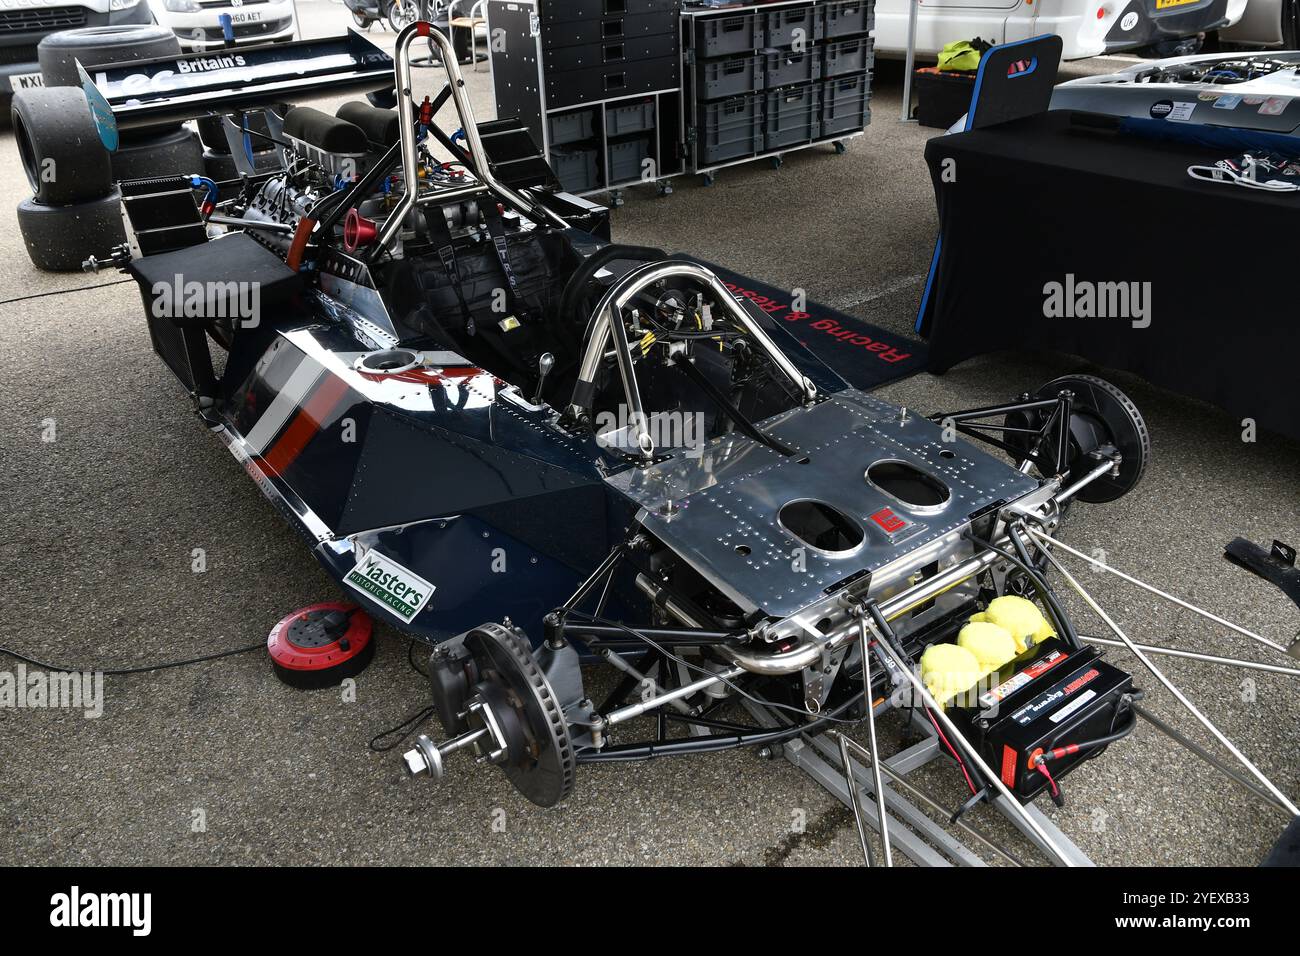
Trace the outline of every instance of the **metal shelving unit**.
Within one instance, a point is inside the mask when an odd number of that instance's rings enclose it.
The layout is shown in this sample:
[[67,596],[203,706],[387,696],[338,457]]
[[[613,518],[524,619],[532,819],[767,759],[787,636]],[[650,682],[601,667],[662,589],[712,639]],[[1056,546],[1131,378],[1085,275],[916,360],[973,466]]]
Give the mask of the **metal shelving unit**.
[[681,19],[683,96],[690,170],[711,184],[717,170],[766,158],[778,168],[787,152],[828,143],[843,153],[847,140],[861,134],[870,121],[870,86],[875,54],[870,32],[874,27],[874,0],[786,0],[713,9],[694,7],[684,8]]
[[487,0],[488,35],[498,116],[517,116],[532,133],[566,189],[579,195],[610,193],[614,205],[621,204],[621,187],[654,182],[662,193],[671,193],[670,179],[685,172],[679,41],[680,0]]
[[688,172],[701,174],[708,185],[721,168],[766,159],[779,168],[786,153],[829,143],[839,152],[869,124],[875,0],[782,0],[717,8],[682,5],[682,0],[487,0],[488,37],[498,116],[516,116],[531,132],[566,189],[582,196],[608,192],[614,205],[622,204],[621,188],[655,182],[661,194],[672,193],[671,179]]

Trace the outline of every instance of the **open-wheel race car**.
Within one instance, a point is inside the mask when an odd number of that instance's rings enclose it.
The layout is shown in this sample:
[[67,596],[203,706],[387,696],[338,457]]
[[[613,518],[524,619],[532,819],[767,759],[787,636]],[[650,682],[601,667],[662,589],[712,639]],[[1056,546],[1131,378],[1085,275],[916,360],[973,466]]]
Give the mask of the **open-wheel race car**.
[[[781,327],[729,291],[708,268],[652,249],[610,243],[605,209],[561,192],[528,135],[509,119],[477,124],[447,40],[421,21],[400,32],[390,81],[378,82],[374,61],[344,70],[358,89],[396,86],[397,110],[348,103],[335,117],[303,106],[267,115],[265,135],[285,151],[285,165],[228,183],[197,183],[188,177],[122,185],[129,243],[112,258],[139,281],[154,348],[191,394],[198,414],[296,528],[356,605],[297,618],[272,633],[271,650],[281,675],[305,683],[335,681],[363,664],[370,615],[429,645],[430,692],[447,741],[421,735],[403,759],[412,774],[441,777],[464,748],[502,769],[527,800],[552,807],[572,792],[583,765],[752,747],[803,749],[805,770],[835,757],[823,731],[865,726],[871,751],[841,735],[839,770],[819,776],[869,824],[915,860],[977,859],[902,798],[906,769],[945,755],[964,773],[974,802],[991,801],[1057,863],[1086,860],[1032,803],[1135,727],[1142,691],[1080,636],[1046,577],[1067,547],[1053,536],[1075,502],[1109,503],[1137,485],[1151,449],[1141,414],[1117,388],[1093,376],[1064,377],[1002,405],[921,417],[849,386]],[[258,81],[186,94],[101,84],[117,123],[221,110],[236,141],[251,134],[244,113],[288,97],[283,74],[264,64]],[[876,756],[875,717],[901,707],[926,738],[900,757]],[[598,705],[588,692],[587,664],[614,667],[619,685]],[[1296,808],[1243,756],[1254,790],[1293,815]],[[910,823],[905,830],[859,801],[865,791]],[[655,717],[653,736],[629,740],[628,728],[641,716]],[[449,101],[460,129],[449,135],[435,119]],[[1144,651],[1115,626],[1116,637],[1167,682]],[[441,63],[413,64],[412,49],[427,42]],[[414,87],[445,70],[441,92]]]

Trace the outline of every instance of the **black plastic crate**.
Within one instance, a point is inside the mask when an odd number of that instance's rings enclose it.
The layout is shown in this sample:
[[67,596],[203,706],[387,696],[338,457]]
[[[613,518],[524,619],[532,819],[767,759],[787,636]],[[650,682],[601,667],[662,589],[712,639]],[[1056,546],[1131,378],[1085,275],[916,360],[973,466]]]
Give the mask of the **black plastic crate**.
[[857,73],[871,68],[874,63],[874,46],[872,38],[863,36],[826,43],[822,50],[824,69],[824,76],[828,78],[853,73]]
[[770,91],[765,94],[764,121],[764,149],[769,150],[807,143],[819,137],[819,84],[811,84]]
[[753,52],[764,46],[763,17],[757,12],[712,18],[696,18],[696,56],[713,57],[732,53]]
[[704,100],[719,99],[758,91],[763,88],[764,54],[748,54],[703,60],[696,63],[696,98]]
[[754,155],[762,151],[763,143],[762,110],[762,92],[720,101],[699,104],[700,119],[697,134],[698,159],[697,166],[719,163]]
[[821,85],[821,138],[864,129],[870,123],[870,92],[871,72],[826,79]]
[[948,129],[970,109],[975,83],[976,74],[972,72],[950,72],[931,67],[917,70],[914,74],[914,87],[917,97],[916,118],[920,126]]
[[593,147],[565,147],[552,148],[550,155],[550,163],[565,190],[574,193],[588,192],[596,189],[600,186],[598,167],[598,151]]
[[771,47],[791,47],[798,39],[808,47],[816,39],[817,33],[816,28],[819,12],[816,7],[811,5],[804,7],[794,7],[768,11],[765,15],[765,28],[766,46]]
[[629,104],[607,105],[605,117],[606,137],[613,137],[655,129],[655,102],[653,98]]
[[610,144],[608,148],[609,170],[609,179],[611,184],[616,184],[640,180],[645,172],[643,164],[651,155],[651,142],[649,137],[638,137]]
[[764,54],[765,64],[765,89],[774,89],[791,85],[810,82],[821,78],[821,66],[822,52],[819,48],[797,53],[791,50],[770,51]]
[[866,33],[873,29],[875,24],[875,8],[873,0],[834,0],[823,4],[818,36],[828,39]]
[[555,145],[564,145],[593,137],[595,132],[594,125],[594,109],[586,109],[565,113],[551,114],[549,118],[550,134],[550,144]]

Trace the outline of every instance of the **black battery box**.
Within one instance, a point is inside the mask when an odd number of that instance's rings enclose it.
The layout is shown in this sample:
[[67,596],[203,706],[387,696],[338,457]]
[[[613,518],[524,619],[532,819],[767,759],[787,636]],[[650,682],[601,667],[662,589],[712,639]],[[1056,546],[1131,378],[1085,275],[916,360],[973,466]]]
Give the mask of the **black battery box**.
[[[1032,799],[1048,785],[1047,778],[1030,764],[1042,752],[1107,736],[1132,718],[1120,712],[1122,698],[1133,691],[1131,676],[1100,659],[1100,653],[1093,647],[1074,649],[1059,639],[1051,638],[1037,644],[1001,669],[991,687],[964,706],[949,707],[948,714],[1007,786],[1023,803]],[[1094,750],[1081,750],[1053,760],[1049,768],[1057,783]]]

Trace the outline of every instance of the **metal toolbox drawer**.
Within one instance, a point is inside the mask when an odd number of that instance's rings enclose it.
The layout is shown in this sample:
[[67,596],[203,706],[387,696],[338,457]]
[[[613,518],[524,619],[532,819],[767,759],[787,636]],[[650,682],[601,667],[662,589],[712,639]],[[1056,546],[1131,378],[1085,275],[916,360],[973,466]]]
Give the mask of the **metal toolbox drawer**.
[[543,50],[550,51],[563,47],[581,46],[663,34],[677,35],[678,16],[674,10],[651,13],[573,21],[543,22],[541,39]]
[[556,23],[567,21],[598,20],[604,18],[670,12],[674,14],[681,9],[679,0],[540,0],[538,12],[542,21]]
[[547,72],[560,72],[623,64],[633,61],[677,56],[678,42],[676,34],[662,34],[632,39],[622,39],[596,44],[558,48],[546,54]]
[[652,59],[634,60],[619,64],[548,74],[546,78],[546,92],[548,108],[555,108],[675,88],[679,82],[679,57],[672,56]]

